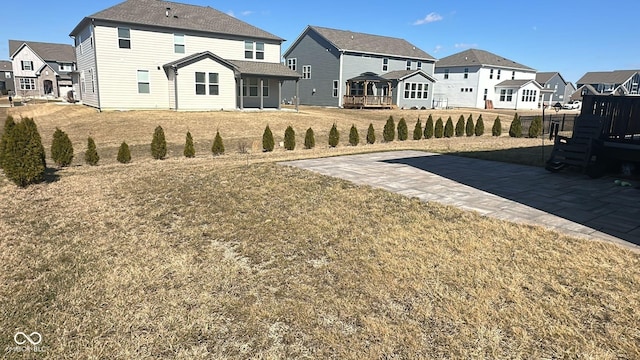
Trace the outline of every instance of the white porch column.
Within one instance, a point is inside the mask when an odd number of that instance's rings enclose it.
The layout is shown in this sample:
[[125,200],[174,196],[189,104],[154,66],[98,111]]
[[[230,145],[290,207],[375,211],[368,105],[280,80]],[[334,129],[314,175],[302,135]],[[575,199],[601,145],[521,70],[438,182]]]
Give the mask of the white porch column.
[[240,92],[239,90],[240,98],[240,108],[241,110],[244,108],[243,104],[244,94],[243,95],[244,88],[244,84],[243,79],[244,78],[240,77]]
[[263,84],[264,86],[263,80],[264,79],[260,78],[259,89],[260,105],[259,109],[260,108],[262,111],[264,103],[263,90]]

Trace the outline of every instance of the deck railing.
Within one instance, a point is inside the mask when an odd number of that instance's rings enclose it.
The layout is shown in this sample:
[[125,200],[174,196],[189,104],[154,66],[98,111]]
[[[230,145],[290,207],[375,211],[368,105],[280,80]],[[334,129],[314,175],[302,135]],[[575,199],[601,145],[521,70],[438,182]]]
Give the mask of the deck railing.
[[343,101],[343,106],[348,107],[383,107],[392,106],[392,100],[391,96],[381,96],[369,95],[363,96],[349,95],[345,95]]

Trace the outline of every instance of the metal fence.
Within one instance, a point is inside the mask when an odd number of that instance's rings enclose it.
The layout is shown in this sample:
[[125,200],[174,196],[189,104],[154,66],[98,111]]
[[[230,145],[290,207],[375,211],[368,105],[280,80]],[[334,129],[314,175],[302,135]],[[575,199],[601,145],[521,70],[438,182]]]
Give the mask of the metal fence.
[[[543,134],[549,134],[551,129],[551,124],[557,124],[559,132],[572,132],[574,127],[575,120],[579,114],[545,114],[543,121]],[[524,134],[526,134],[531,124],[536,116],[520,116],[522,126],[522,130]]]

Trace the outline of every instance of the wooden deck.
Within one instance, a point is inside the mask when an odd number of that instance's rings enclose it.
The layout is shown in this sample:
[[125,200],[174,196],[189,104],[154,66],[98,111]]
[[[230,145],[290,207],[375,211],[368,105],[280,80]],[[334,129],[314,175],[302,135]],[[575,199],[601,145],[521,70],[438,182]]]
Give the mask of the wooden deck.
[[390,109],[395,107],[392,102],[392,96],[375,96],[373,95],[363,96],[345,95],[343,98],[343,108],[360,108],[358,109],[366,108],[385,108]]

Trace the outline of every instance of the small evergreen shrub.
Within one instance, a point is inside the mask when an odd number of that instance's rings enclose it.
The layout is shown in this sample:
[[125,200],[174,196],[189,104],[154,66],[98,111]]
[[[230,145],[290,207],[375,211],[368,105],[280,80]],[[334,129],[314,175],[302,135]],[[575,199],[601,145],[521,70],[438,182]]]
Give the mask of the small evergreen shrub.
[[193,139],[191,133],[188,131],[186,135],[185,146],[184,145],[183,155],[188,158],[194,158],[195,156],[195,149]]
[[4,162],[6,145],[9,139],[15,126],[16,125],[12,116],[7,116],[4,126],[2,135],[0,139],[0,169],[4,169]]
[[465,132],[467,137],[473,136],[475,131],[475,125],[471,113],[468,118],[466,123]]
[[167,147],[165,135],[162,126],[157,126],[154,132],[151,144],[151,151],[153,159],[161,160],[165,158],[167,151]]
[[[455,127],[455,136],[458,137],[463,136],[465,132],[465,120],[463,115],[460,115]],[[446,135],[446,130],[445,133]]]
[[389,116],[389,117],[384,127],[383,132],[383,140],[386,142],[390,142],[394,140],[395,136],[395,124],[394,120],[392,116]]
[[57,166],[61,167],[65,167],[70,165],[74,157],[73,148],[71,141],[66,133],[58,128],[56,128],[53,137],[51,148],[51,155],[54,162]]
[[414,128],[413,135],[413,140],[418,140],[422,139],[423,133],[423,131],[421,121],[419,117]]
[[359,143],[359,136],[357,128],[356,129],[355,125],[352,125],[349,136],[349,144],[352,146],[357,146]]
[[408,139],[408,128],[406,122],[404,118],[401,118],[398,124],[397,130],[398,136],[398,140],[400,141],[404,141]]
[[224,146],[223,141],[219,133],[217,130],[211,150],[213,155],[215,156],[224,154],[225,150]]
[[131,156],[129,147],[127,143],[123,141],[119,148],[117,156],[117,161],[121,163],[126,164],[131,162]]
[[482,136],[484,133],[484,125],[482,117],[482,114],[480,114],[477,120],[474,131],[476,136]]
[[308,128],[305,134],[305,139],[304,143],[305,149],[311,149],[315,147],[315,137],[312,128]]
[[501,121],[498,115],[494,121],[494,123],[492,129],[492,136],[497,136],[495,137],[501,136],[502,130]]
[[512,122],[509,131],[510,138],[511,137],[519,138],[522,137],[522,126],[520,118],[517,113],[515,113],[514,118]]
[[28,118],[23,118],[20,122],[15,124],[7,135],[4,150],[3,160],[5,176],[17,185],[21,187],[25,187],[31,184],[41,182],[44,178],[46,167],[44,160],[44,148],[42,145],[41,138],[32,119]]
[[32,151],[37,153],[41,162],[43,168],[46,168],[45,151],[42,141],[35,122],[32,118],[24,117],[21,122],[25,124],[26,130],[30,140],[32,138],[31,142],[33,145]]
[[339,133],[337,129],[337,124],[336,126],[335,122],[330,130],[329,136],[328,143],[330,147],[335,147],[338,145],[339,141]]
[[294,150],[295,148],[295,133],[294,129],[290,126],[288,126],[285,131],[284,138],[284,146],[286,150]]
[[368,144],[374,144],[376,140],[375,132],[372,123],[370,123],[370,124],[367,131],[367,135],[366,139]]
[[535,116],[528,130],[528,136],[531,138],[536,138],[541,134],[542,130],[542,120],[539,116]]
[[450,138],[451,137],[454,135],[454,130],[453,123],[451,117],[450,118],[449,116],[444,129],[444,137]]
[[433,137],[434,135],[434,126],[433,119],[431,115],[430,114],[426,122],[424,130],[424,134],[423,134],[425,139],[429,139]]
[[88,137],[87,142],[87,149],[85,152],[85,163],[92,166],[96,166],[98,163],[100,158],[99,157],[96,146],[95,141],[91,138],[93,137]]
[[264,131],[262,139],[263,152],[270,152],[274,150],[274,146],[275,144],[273,135],[268,125],[267,125]]
[[435,125],[434,134],[435,138],[442,138],[444,135],[444,128],[442,118],[438,118]]

